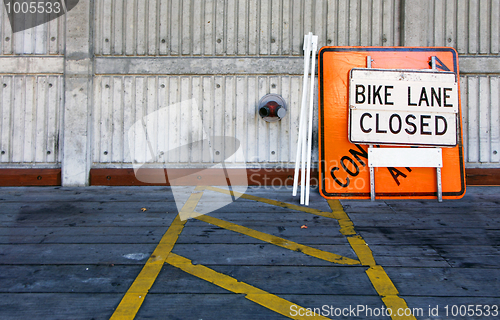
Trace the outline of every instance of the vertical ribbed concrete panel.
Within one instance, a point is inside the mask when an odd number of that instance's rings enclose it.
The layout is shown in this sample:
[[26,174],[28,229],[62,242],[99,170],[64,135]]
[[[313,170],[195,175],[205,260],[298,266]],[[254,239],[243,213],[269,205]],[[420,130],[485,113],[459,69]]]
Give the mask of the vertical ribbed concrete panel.
[[467,167],[498,167],[500,160],[500,86],[500,76],[466,76],[461,79],[462,100],[464,131],[464,144]]
[[[141,162],[149,151],[146,145],[135,145],[129,139],[129,131],[135,123],[163,108],[168,107],[168,122],[155,124],[166,129],[157,131],[169,134],[155,137],[154,154],[156,158],[147,161],[154,164],[166,163],[170,166],[192,166],[209,160],[202,157],[204,145],[198,144],[191,148],[174,152],[170,151],[169,145],[186,145],[203,139],[203,129],[208,137],[224,136],[237,138],[241,143],[244,153],[244,158],[234,160],[233,166],[245,163],[249,164],[270,163],[288,165],[294,161],[299,113],[299,105],[302,81],[300,76],[236,76],[96,76],[94,87],[93,134],[94,140],[93,151],[93,161],[95,166],[127,167],[132,163]],[[274,123],[265,122],[258,116],[256,107],[260,97],[270,92],[280,94],[289,102],[289,112],[282,121]],[[175,107],[176,103],[194,99],[199,109],[198,116],[185,109]],[[129,146],[133,147],[136,158],[132,159]],[[194,119],[201,118],[201,125]]]
[[400,45],[400,1],[392,0],[254,0],[95,0],[95,55],[130,56],[176,56],[180,55],[195,56],[249,56],[256,55],[285,56],[302,54],[303,35],[310,31],[319,36],[319,46],[330,45]]
[[499,88],[500,68],[498,60],[500,37],[500,0],[430,0],[429,9],[428,46],[452,46],[458,50],[462,76],[461,82],[465,160],[468,167],[498,167],[500,162]]
[[30,29],[17,32],[13,34],[11,26],[7,14],[5,4],[0,5],[0,34],[1,38],[0,55],[64,55],[65,40],[64,36],[65,20],[64,16],[55,19]]
[[[65,45],[64,31],[65,25],[65,18],[61,17],[33,28],[13,33],[5,7],[3,2],[0,6],[0,58],[2,63],[0,74],[0,167],[4,168],[15,167],[38,168],[59,167],[61,162],[59,142],[63,104],[63,98],[64,82],[62,76],[62,63]],[[39,71],[45,72],[54,74],[44,74]],[[49,60],[46,56],[52,56]]]
[[447,46],[457,48],[461,75],[462,117],[466,166],[473,168],[500,167],[500,153],[499,94],[500,65],[499,60],[500,26],[500,0],[406,0],[404,4],[403,31],[403,44],[407,46]]
[[61,124],[61,116],[63,96],[63,82],[61,76],[45,76],[41,75],[33,76],[5,76],[0,76],[0,163],[16,165],[55,165],[60,163],[59,140],[59,135]]
[[[98,167],[127,167],[145,157],[137,144],[136,160],[130,157],[127,131],[136,121],[160,109],[185,100],[195,99],[201,111],[202,127],[192,119],[192,113],[174,109],[169,110],[168,135],[155,138],[156,158],[148,160],[151,165],[166,163],[171,167],[195,166],[203,161],[203,144],[176,152],[166,152],[170,145],[187,144],[203,137],[203,129],[210,135],[235,136],[244,146],[245,159],[234,159],[234,167],[244,162],[257,166],[293,166],[298,124],[301,84],[301,61],[304,34],[310,31],[319,36],[319,45],[374,46],[454,46],[459,53],[463,110],[464,147],[468,167],[500,167],[499,100],[500,0],[96,0],[78,4],[79,12],[66,22],[72,26],[65,41],[65,16],[37,27],[12,34],[5,7],[0,5],[0,57],[4,58],[0,72],[3,82],[1,102],[1,148],[0,161],[3,166],[51,166],[60,162],[57,143],[61,126],[61,98],[65,74],[71,76],[66,78],[66,107],[71,105],[74,112],[65,114],[92,145],[91,157],[83,159],[75,154],[74,171],[86,172],[91,162]],[[256,113],[259,98],[268,93],[282,94],[288,104],[288,115],[279,123],[265,123]],[[92,114],[82,111],[80,101],[88,98]],[[92,120],[88,127],[78,120],[86,115]],[[52,71],[52,65],[66,67]],[[23,62],[14,66],[12,59]],[[25,69],[11,71],[18,65]],[[90,25],[81,26],[83,19]],[[75,143],[73,152],[80,150]]]
[[[245,162],[251,166],[290,166],[294,163],[302,85],[301,68],[290,67],[303,53],[303,35],[310,31],[319,36],[319,46],[332,45],[352,45],[396,46],[400,44],[400,22],[401,0],[312,0],[95,0],[94,41],[94,52],[99,59],[94,84],[94,107],[92,127],[94,166],[122,166],[126,167],[145,158],[135,144],[127,143],[127,131],[135,122],[157,110],[194,97],[202,111],[203,126],[210,136],[235,136],[242,144],[246,159],[235,159],[234,167]],[[196,166],[203,151],[191,149],[178,153],[166,152],[169,142],[174,145],[193,142],[201,129],[181,111],[174,108],[169,111],[168,136],[155,139],[155,158],[147,161],[158,165],[165,162],[172,167]],[[268,124],[257,115],[258,99],[269,93],[280,93],[288,104],[288,113],[282,121]],[[149,56],[171,58],[180,57],[175,66],[169,67],[160,60],[140,59]],[[265,58],[277,58],[271,68]],[[128,147],[133,147],[136,159],[131,158]],[[206,60],[207,57],[225,60]]]
[[429,33],[427,46],[448,46],[455,47],[460,54],[499,54],[500,32],[500,0],[428,0],[429,4],[428,9],[429,25],[427,29]]

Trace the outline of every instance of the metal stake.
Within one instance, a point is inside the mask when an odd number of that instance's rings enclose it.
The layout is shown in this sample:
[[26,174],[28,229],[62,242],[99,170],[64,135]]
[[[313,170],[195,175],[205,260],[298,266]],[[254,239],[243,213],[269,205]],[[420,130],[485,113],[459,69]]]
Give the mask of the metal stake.
[[433,56],[431,58],[431,66],[432,70],[437,70],[436,62],[436,58],[437,57]]
[[436,168],[437,174],[437,189],[438,202],[442,202],[442,189],[441,172],[441,168],[439,167]]
[[[375,201],[375,184],[374,171],[374,167],[370,165],[370,161],[369,161],[370,179],[370,189],[371,201]],[[369,145],[368,153],[370,156],[370,149],[373,148],[373,145]]]

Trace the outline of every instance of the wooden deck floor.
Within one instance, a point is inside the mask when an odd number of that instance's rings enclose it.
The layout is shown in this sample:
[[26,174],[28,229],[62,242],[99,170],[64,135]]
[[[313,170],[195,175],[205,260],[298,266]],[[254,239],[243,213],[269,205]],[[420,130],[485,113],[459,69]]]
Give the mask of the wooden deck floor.
[[[409,308],[424,310],[416,319],[499,319],[491,308],[489,316],[452,316],[452,306],[471,305],[500,305],[500,187],[469,187],[464,199],[453,201],[341,201],[342,207],[335,208],[335,202],[328,203],[316,191],[312,195],[310,209],[298,209],[298,199],[291,197],[291,189],[270,189],[250,187],[245,196],[206,215],[211,218],[190,219],[176,228],[177,206],[171,189],[163,187],[93,187],[83,188],[34,187],[30,188],[0,188],[0,319],[108,319],[118,312],[119,303],[140,294],[137,310],[126,314],[131,319],[287,319],[293,315],[292,305],[308,308],[345,308],[362,306],[374,309],[405,303]],[[207,189],[194,203],[195,212],[216,206],[225,193]],[[334,319],[391,319],[359,313],[338,316],[322,315]],[[147,296],[130,289],[136,278],[137,282],[152,281]],[[144,267],[159,264],[157,275],[141,273]],[[439,315],[429,315],[429,307],[439,306]],[[166,262],[155,256],[157,252],[167,253]],[[177,230],[178,237],[164,236]]]

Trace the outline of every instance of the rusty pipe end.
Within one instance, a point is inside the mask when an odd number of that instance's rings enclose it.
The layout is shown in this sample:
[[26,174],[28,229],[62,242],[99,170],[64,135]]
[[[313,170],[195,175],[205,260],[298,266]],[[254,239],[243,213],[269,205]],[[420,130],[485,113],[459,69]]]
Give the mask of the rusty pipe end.
[[276,94],[268,94],[260,99],[259,103],[258,112],[263,119],[268,122],[275,122],[280,120],[285,116],[287,112],[286,103],[282,97]]

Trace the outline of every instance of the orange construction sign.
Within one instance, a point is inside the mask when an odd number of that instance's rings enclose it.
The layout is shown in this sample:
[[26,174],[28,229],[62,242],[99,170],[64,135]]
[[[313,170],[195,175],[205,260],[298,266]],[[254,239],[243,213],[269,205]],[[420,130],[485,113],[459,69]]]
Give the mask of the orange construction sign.
[[[462,138],[458,59],[456,51],[452,48],[365,47],[323,47],[319,53],[319,149],[320,192],[327,199],[370,199],[370,171],[368,165],[368,143],[374,148],[392,148],[396,146],[407,148],[439,148],[442,159],[440,170],[429,167],[374,167],[375,193],[377,199],[400,199],[405,198],[434,199],[438,197],[438,181],[442,181],[442,199],[459,199],[465,194],[465,174]],[[442,82],[438,79],[452,78],[452,82]],[[394,79],[395,71],[400,73],[399,79]],[[353,78],[361,84],[354,87]],[[407,81],[403,86],[395,80]],[[434,85],[425,79],[435,80]],[[418,80],[411,83],[411,77]]]

